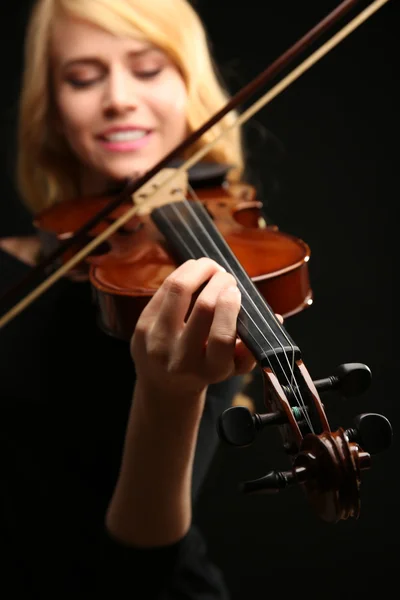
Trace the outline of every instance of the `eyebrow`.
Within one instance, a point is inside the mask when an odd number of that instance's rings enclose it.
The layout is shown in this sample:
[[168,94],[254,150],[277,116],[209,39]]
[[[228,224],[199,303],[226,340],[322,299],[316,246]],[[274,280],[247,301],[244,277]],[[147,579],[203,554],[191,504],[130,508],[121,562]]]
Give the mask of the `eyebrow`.
[[[98,64],[102,62],[97,56],[84,56],[77,58],[68,60],[60,66],[64,69],[71,66],[83,64]],[[128,55],[129,58],[139,58],[143,56],[152,52],[160,53],[161,51],[154,47],[150,46],[139,50],[129,52]]]

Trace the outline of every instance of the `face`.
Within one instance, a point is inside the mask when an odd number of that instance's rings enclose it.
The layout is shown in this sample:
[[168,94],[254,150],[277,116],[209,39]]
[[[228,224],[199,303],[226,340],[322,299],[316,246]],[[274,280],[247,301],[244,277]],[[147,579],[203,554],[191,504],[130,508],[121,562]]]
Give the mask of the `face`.
[[57,128],[65,137],[81,163],[82,194],[102,194],[112,183],[142,174],[151,168],[180,143],[187,135],[185,111],[187,96],[183,79],[175,66],[163,52],[148,43],[130,38],[117,37],[85,22],[64,18],[56,23],[53,40],[53,57],[52,68],[58,119]]

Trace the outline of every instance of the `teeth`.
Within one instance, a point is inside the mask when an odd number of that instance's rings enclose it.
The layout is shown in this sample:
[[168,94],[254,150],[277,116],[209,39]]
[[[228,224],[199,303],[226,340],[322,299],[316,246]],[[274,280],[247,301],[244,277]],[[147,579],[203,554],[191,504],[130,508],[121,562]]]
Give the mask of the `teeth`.
[[103,137],[108,141],[112,142],[127,141],[133,141],[141,138],[145,136],[147,132],[143,130],[138,130],[134,131],[126,131],[116,132]]

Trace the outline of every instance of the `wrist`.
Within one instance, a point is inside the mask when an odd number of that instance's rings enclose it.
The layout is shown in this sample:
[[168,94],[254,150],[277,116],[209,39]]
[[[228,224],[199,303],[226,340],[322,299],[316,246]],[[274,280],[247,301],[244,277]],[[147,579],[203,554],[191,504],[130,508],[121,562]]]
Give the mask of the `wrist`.
[[186,417],[193,417],[199,414],[203,411],[206,397],[207,387],[205,386],[189,389],[181,387],[173,387],[161,386],[157,383],[138,377],[135,384],[134,395],[134,402],[140,404],[143,413],[152,416],[156,416],[166,418],[169,416],[174,419],[177,414],[180,420]]

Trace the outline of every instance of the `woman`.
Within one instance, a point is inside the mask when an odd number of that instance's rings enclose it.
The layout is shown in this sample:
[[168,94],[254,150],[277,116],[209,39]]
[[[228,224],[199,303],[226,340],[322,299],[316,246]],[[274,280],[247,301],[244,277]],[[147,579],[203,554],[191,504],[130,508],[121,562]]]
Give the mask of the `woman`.
[[[1,332],[2,432],[2,538],[10,561],[6,570],[22,598],[93,596],[100,592],[117,597],[141,588],[141,598],[228,598],[228,592],[219,571],[209,562],[204,541],[192,522],[192,507],[217,445],[215,421],[240,388],[240,376],[254,368],[253,358],[236,338],[236,321],[241,299],[234,278],[208,258],[181,264],[159,289],[141,315],[130,345],[107,336],[98,329],[88,283],[64,278]],[[21,197],[33,216],[45,208],[72,198],[103,195],[121,187],[128,178],[145,173],[226,102],[227,97],[214,72],[203,27],[186,0],[41,0],[35,3],[27,33],[24,76],[21,95],[19,125],[18,182]],[[22,276],[44,251],[38,238],[2,240],[4,268],[13,276]],[[240,135],[235,129],[208,154],[207,161],[237,166],[227,176],[239,179],[243,165]],[[184,320],[194,292],[205,283],[186,324]],[[200,140],[198,146],[207,143],[221,126],[217,126]]]

